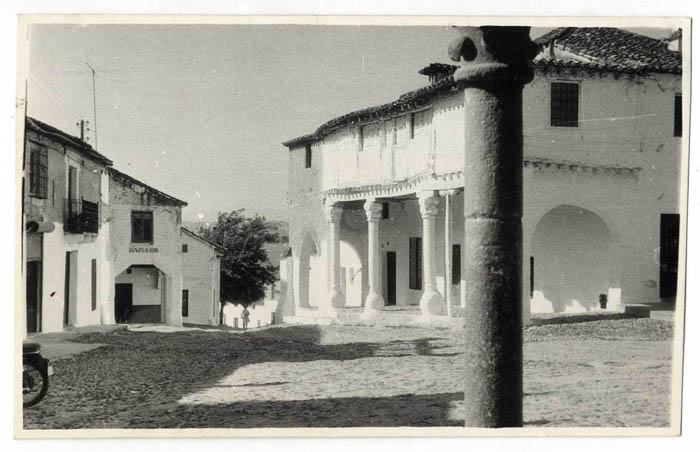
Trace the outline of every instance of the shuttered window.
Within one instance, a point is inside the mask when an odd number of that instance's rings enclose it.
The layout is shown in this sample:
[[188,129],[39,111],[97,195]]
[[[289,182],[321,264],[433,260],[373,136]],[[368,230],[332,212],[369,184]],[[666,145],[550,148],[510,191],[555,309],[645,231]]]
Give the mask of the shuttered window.
[[134,211],[131,213],[132,227],[132,243],[153,243],[153,212],[149,211]]
[[47,198],[48,192],[48,150],[44,147],[33,147],[30,152],[30,157],[29,192],[30,196],[42,198]]
[[578,127],[579,93],[579,85],[576,83],[560,82],[553,82],[551,85],[551,126],[558,127]]
[[409,237],[409,289],[420,290],[422,289],[422,238],[418,237]]

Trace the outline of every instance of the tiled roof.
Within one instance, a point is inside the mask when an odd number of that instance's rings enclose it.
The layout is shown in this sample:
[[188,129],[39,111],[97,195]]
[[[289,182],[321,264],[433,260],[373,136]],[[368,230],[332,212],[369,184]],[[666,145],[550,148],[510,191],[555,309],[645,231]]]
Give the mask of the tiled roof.
[[139,185],[143,187],[154,199],[159,201],[164,204],[182,206],[187,206],[187,203],[169,195],[146,184],[126,174],[119,171],[111,167],[108,170],[111,177],[116,181],[126,186]]
[[70,147],[91,159],[108,166],[112,165],[112,161],[103,155],[94,150],[91,146],[77,137],[68,134],[50,125],[30,117],[26,117],[26,129],[31,130],[42,135],[49,136],[53,139],[65,145]]
[[[680,74],[681,68],[681,58],[679,53],[667,49],[667,44],[663,41],[614,28],[579,28],[570,27],[555,29],[533,41],[542,47],[552,42],[568,51],[578,54],[592,61],[586,61],[540,58],[531,63],[535,68],[556,67],[639,74],[652,72]],[[456,89],[456,85],[451,74],[432,84],[404,94],[395,101],[385,104],[351,112],[326,122],[314,132],[282,143],[289,148],[312,142],[321,138],[343,127],[372,121],[424,106],[439,93]],[[453,73],[459,66],[441,63],[432,63],[418,72],[424,75],[431,75],[441,72]]]
[[668,49],[667,42],[616,28],[594,27],[587,28],[567,27],[557,28],[538,38],[534,42],[542,47],[552,44],[557,47],[585,58],[605,69],[626,72],[630,71],[681,74],[681,53]]
[[181,227],[181,231],[192,237],[201,241],[212,248],[222,253],[226,251],[226,248],[209,240],[194,232],[184,227]]

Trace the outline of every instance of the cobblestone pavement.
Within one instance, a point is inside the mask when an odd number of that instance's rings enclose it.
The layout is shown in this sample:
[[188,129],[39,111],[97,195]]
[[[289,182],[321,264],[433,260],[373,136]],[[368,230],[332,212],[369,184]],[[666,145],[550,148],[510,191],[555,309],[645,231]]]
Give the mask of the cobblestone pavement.
[[[24,412],[25,428],[185,428],[210,427],[247,428],[251,427],[452,426],[462,425],[462,331],[415,328],[379,328],[336,326],[285,326],[240,334],[216,333],[193,330],[170,333],[124,331],[86,334],[72,339],[83,344],[105,344],[99,348],[54,361],[56,371],[46,400]],[[669,322],[611,317],[604,320],[542,318],[525,330],[525,383],[524,414],[526,426],[668,426],[672,335]]]

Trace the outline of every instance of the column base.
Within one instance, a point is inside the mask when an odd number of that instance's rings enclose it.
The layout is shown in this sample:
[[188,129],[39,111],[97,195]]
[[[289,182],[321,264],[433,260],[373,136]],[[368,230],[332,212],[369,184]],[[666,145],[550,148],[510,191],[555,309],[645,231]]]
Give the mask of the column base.
[[379,314],[380,312],[384,310],[385,303],[382,296],[375,292],[370,292],[365,300],[365,304],[363,316],[365,318],[372,318]]
[[332,291],[328,293],[327,298],[328,301],[326,306],[322,310],[323,317],[338,318],[338,310],[343,308],[345,304],[345,300],[344,295],[340,292]]
[[445,302],[441,295],[436,291],[425,291],[420,300],[421,313],[423,317],[440,316],[446,316],[446,307]]

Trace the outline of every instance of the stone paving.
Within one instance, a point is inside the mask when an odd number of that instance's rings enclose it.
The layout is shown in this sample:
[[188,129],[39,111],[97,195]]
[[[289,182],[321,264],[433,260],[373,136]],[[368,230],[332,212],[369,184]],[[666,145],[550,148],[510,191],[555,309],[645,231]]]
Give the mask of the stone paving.
[[[82,335],[73,339],[82,344],[105,344],[100,348],[55,361],[56,374],[47,398],[35,407],[24,411],[25,428],[189,428],[216,427],[239,428],[261,427],[456,426],[462,425],[462,335],[460,330],[421,328],[374,328],[354,326],[297,326],[277,327],[240,334],[185,329],[174,333],[123,331]],[[613,318],[540,319],[525,330],[525,384],[524,415],[526,426],[668,426],[672,332],[670,323],[646,319]]]

